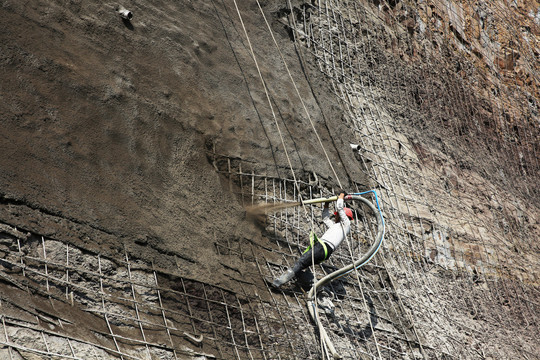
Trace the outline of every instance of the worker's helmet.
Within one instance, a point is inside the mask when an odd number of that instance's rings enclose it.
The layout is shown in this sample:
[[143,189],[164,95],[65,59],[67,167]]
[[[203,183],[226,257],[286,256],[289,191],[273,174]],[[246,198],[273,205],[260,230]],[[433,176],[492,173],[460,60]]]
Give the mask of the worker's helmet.
[[[350,219],[351,220],[353,220],[353,213],[351,209],[346,207],[344,207],[344,210],[346,214]],[[337,211],[335,212],[334,213],[335,217],[337,215]]]

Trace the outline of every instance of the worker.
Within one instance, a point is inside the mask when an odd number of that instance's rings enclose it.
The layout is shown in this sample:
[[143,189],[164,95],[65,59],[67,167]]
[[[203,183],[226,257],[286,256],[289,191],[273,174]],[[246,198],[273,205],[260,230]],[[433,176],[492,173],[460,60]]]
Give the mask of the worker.
[[329,202],[325,202],[322,213],[323,222],[328,226],[327,230],[319,240],[314,233],[310,234],[310,245],[308,248],[296,262],[292,268],[287,269],[287,271],[273,281],[272,284],[275,288],[278,288],[290,280],[294,277],[299,275],[301,271],[307,268],[313,263],[318,264],[329,258],[330,256],[350,232],[350,222],[353,218],[353,214],[351,209],[344,207],[344,202],[345,192],[341,191],[336,202],[336,211],[334,214],[334,221],[330,220]]

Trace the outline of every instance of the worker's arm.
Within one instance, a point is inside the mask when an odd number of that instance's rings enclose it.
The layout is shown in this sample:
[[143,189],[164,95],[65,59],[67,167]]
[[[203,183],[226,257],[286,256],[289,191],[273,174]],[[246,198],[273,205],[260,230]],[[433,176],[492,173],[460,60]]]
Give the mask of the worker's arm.
[[322,219],[326,226],[330,227],[333,223],[333,222],[330,218],[329,202],[325,202],[324,205],[322,213]]
[[336,210],[338,213],[340,218],[340,222],[344,225],[349,225],[350,221],[346,214],[344,210],[344,201],[345,193],[341,192],[336,203]]

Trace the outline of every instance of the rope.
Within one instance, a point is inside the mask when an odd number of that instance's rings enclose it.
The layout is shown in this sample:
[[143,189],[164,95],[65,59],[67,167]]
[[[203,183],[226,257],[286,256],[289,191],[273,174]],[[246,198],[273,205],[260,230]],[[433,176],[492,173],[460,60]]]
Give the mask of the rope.
[[[295,82],[288,66],[273,33],[261,6],[259,0],[256,0],[257,4],[274,43],[282,61],[286,69],[288,75],[298,96],[304,110],[312,128],[318,140],[319,144],[340,187],[342,187],[341,182],[324,147],[321,139],[314,125],[308,110]],[[241,20],[244,31],[248,40],[249,47],[256,64],[262,82],[274,117],[287,158],[293,174],[295,185],[298,189],[299,198],[301,199],[301,195],[292,167],[285,144],[274,113],[269,97],[266,86],[263,80],[250,42],[235,0],[234,0],[235,6]],[[312,272],[316,280],[314,253],[312,251]],[[311,219],[311,231],[313,232],[314,228],[313,219]],[[305,213],[307,214],[304,203],[302,205]],[[290,1],[288,1],[289,7],[292,8]],[[324,343],[321,338],[321,347]],[[323,346],[323,351],[326,350]]]
[[[376,191],[372,190],[366,192],[353,194],[346,196],[346,200],[360,200],[367,204],[375,214],[378,214],[378,230],[377,239],[372,247],[361,259],[330,274],[317,281],[308,294],[308,308],[311,316],[318,326],[321,337],[321,346],[323,354],[329,357],[330,352],[335,359],[340,357],[335,349],[318,317],[316,292],[318,288],[355,270],[369,262],[378,251],[382,243],[384,232],[384,220],[380,208]],[[279,134],[280,138],[293,178],[295,186],[298,191],[298,195],[301,201],[301,195],[299,187],[278,121],[269,95],[269,91],[264,80],[258,63],[248,34],[236,0],[233,0],[238,15],[253,59],[260,79],[263,86],[268,103]],[[340,187],[343,187],[326,151],[309,113],[282,53],[260,4],[258,0],[256,1],[259,8],[290,79],[299,98],[303,108],[331,169]],[[368,200],[360,196],[373,191],[377,205],[376,209]],[[313,271],[315,266],[314,255],[312,251],[312,263]],[[293,11],[289,0],[288,1],[289,8]],[[310,225],[313,231],[313,218]],[[306,213],[305,204],[301,204]],[[315,271],[313,273],[315,277]]]
[[[282,53],[260,4],[258,0],[256,0],[258,6],[266,24],[273,41],[283,63],[304,110],[314,133],[333,173],[340,187],[343,187],[340,180],[325,149],[321,139],[315,127],[304,101],[292,76],[289,68]],[[321,345],[322,351],[328,358],[328,350],[333,354],[336,352],[332,344],[328,344],[325,340],[325,331],[322,325],[318,327],[321,334]],[[316,285],[318,282],[316,278],[314,254],[312,250],[312,262],[311,267],[315,283],[314,289],[316,295],[317,286]],[[292,6],[289,0],[288,1],[288,6],[292,14]],[[311,222],[311,230],[313,233],[313,219]],[[315,301],[314,306],[317,307],[317,299],[315,295]],[[320,324],[320,323],[317,318],[317,323]],[[295,30],[296,26],[294,26]],[[296,43],[296,36],[295,41]]]
[[[331,169],[335,176],[339,186],[342,187],[342,185],[325,149],[321,139],[314,125],[308,110],[301,96],[295,81],[292,76],[289,68],[286,62],[278,44],[274,36],[270,26],[259,2],[259,0],[256,0],[258,6],[260,10],[268,29],[271,36],[279,54],[293,85],[308,119],[313,130],[323,151]],[[290,0],[288,0],[289,8],[292,14],[292,8]],[[296,42],[296,36],[295,39]]]
[[[233,0],[239,18],[250,49],[251,55],[255,63],[259,77],[263,86],[267,100],[271,110],[280,138],[287,159],[293,178],[295,187],[298,189],[298,195],[301,200],[301,193],[297,181],[284,140],[279,126],[277,120],[271,101],[266,84],[262,76],[252,45],[236,1],[237,0]],[[325,344],[321,338],[321,344],[323,351],[325,350],[323,346]],[[303,210],[307,216],[307,211],[302,203]],[[312,254],[312,263],[314,267],[314,263],[313,252]],[[313,229],[313,220],[311,223],[312,231]],[[260,4],[257,2],[260,8]],[[272,38],[274,38],[272,32]],[[265,19],[266,22],[266,16]]]
[[[364,284],[363,279],[362,281],[358,272],[358,266],[354,270],[357,283],[361,293],[363,301],[364,306],[367,313],[370,314],[370,310],[369,309],[366,301],[366,297],[363,290]],[[372,320],[371,314],[368,318],[370,328],[372,332],[375,345],[378,355],[379,359],[383,359],[381,354],[380,349]],[[384,218],[382,218],[381,210],[380,209],[376,192],[374,192],[375,196],[375,200],[377,204],[377,207],[383,221],[383,237],[384,235]],[[352,252],[351,244],[347,236],[346,238],[347,244],[350,256],[354,259],[353,250]],[[367,191],[359,194],[366,194],[372,191]],[[375,252],[375,254],[378,250],[378,247]],[[367,259],[366,263],[369,261]]]
[[300,190],[292,165],[283,137],[281,130],[277,121],[277,118],[273,107],[271,101],[266,84],[264,80],[259,66],[248,34],[236,0],[233,0],[240,21],[249,46],[250,52],[253,59],[260,79],[263,86],[268,103],[279,134],[280,138],[293,178],[295,187],[298,189],[299,196],[300,194]]
[[[298,190],[298,198],[302,201],[301,192],[293,168],[281,130],[279,126],[275,112],[270,99],[269,92],[261,72],[249,37],[239,9],[236,0],[233,1],[242,26],[246,39],[248,43],[251,55],[255,63],[259,77],[263,86],[268,103],[270,107],[275,124],[279,134],[280,138],[293,178],[295,188]],[[311,124],[322,147],[322,142],[315,129],[303,100],[294,81],[287,65],[276,41],[275,38],[258,0],[256,1],[263,17],[269,29],[270,33],[288,73],[290,78],[310,121]],[[323,146],[323,151],[335,175],[337,180],[341,188],[341,184],[324,148]],[[304,204],[301,204],[306,216],[308,214]],[[313,223],[313,219],[311,219],[311,231],[314,227]]]

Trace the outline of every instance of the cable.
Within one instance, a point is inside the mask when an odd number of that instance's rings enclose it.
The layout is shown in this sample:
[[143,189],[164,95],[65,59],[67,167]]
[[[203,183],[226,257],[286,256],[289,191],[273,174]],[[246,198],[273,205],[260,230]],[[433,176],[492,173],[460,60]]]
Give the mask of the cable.
[[236,0],[233,0],[236,10],[249,46],[250,51],[256,67],[257,71],[265,92],[266,97],[280,137],[289,166],[293,177],[295,186],[300,194],[300,189],[298,185],[297,181],[287,149],[285,145],[282,133],[277,121],[277,118],[273,107],[271,101],[266,84],[264,80],[254,52],[253,48],[246,29],[244,22],[237,4]]

